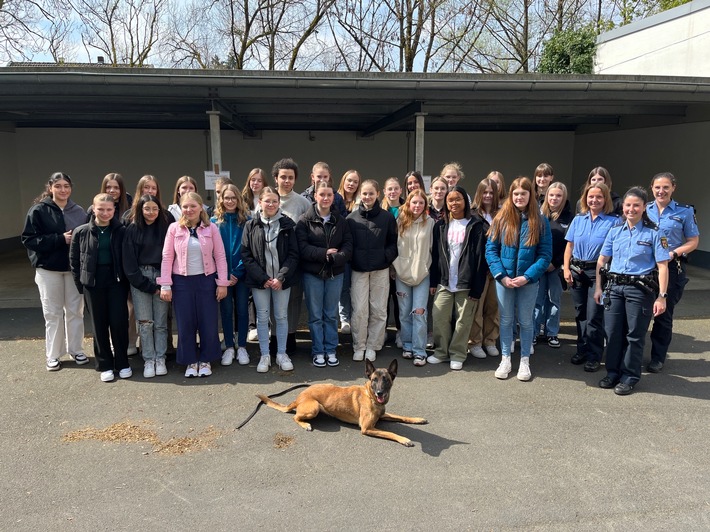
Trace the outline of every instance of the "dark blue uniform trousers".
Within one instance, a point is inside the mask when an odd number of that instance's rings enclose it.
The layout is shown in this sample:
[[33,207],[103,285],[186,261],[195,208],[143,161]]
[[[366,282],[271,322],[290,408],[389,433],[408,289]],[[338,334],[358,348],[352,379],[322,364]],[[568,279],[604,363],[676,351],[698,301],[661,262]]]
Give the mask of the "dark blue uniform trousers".
[[587,360],[602,362],[605,335],[604,328],[604,311],[603,306],[596,303],[593,296],[596,286],[596,273],[594,269],[584,270],[585,275],[581,276],[573,274],[575,282],[571,290],[571,294],[575,308],[575,318],[578,342],[577,347],[577,353],[585,355]]
[[672,337],[674,308],[680,300],[684,292],[684,288],[688,281],[684,268],[679,274],[676,261],[670,261],[668,267],[669,272],[668,289],[667,287],[668,296],[666,302],[666,311],[655,318],[652,329],[651,336],[652,347],[651,352],[651,360],[664,363],[666,359],[668,350]]
[[634,385],[640,380],[642,368],[643,352],[645,344],[645,338],[653,313],[654,294],[650,294],[634,286],[628,285],[613,285],[610,292],[611,306],[609,310],[605,310],[604,318],[607,337],[607,355],[606,362],[607,376],[614,381]]
[[[186,365],[199,362],[211,362],[221,358],[221,352],[218,334],[218,306],[216,298],[216,274],[206,276],[202,274],[190,276],[184,276],[173,274],[172,279],[173,302],[174,314],[177,322],[178,342],[176,357],[177,364]],[[198,349],[196,336],[199,332],[200,344]]]

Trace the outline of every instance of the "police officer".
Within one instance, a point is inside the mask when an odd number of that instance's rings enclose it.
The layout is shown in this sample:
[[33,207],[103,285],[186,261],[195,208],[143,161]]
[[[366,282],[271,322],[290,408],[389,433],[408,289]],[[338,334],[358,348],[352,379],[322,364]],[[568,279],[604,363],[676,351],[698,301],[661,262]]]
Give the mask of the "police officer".
[[614,212],[614,206],[609,189],[605,183],[587,184],[580,199],[580,213],[572,221],[566,235],[567,245],[565,250],[563,268],[564,277],[571,289],[571,294],[575,307],[575,318],[577,329],[577,345],[576,352],[571,359],[571,363],[577,365],[584,364],[584,370],[588,372],[598,371],[602,359],[604,344],[604,308],[594,300],[594,292],[596,285],[596,264],[606,237],[610,230],[621,222]]
[[647,366],[648,372],[657,373],[661,371],[665,362],[672,335],[674,308],[683,295],[684,287],[688,281],[685,270],[688,255],[697,248],[699,241],[699,232],[692,206],[678,203],[671,198],[676,188],[676,178],[668,171],[654,176],[651,183],[651,190],[656,200],[647,204],[646,211],[650,220],[657,224],[670,252],[668,295],[666,306],[666,312],[655,317],[651,335],[651,361]]
[[[596,271],[597,282],[594,297],[598,305],[604,300],[605,311],[604,315],[607,344],[606,376],[599,383],[600,388],[613,389],[617,395],[629,395],[640,378],[645,337],[652,315],[657,316],[666,311],[669,251],[660,231],[645,215],[647,196],[643,188],[633,187],[625,195],[623,201],[624,223],[610,230],[603,244]],[[608,274],[608,284],[602,282],[600,270],[610,259],[611,263]],[[656,267],[658,271],[658,282],[652,279]],[[661,292],[656,294],[655,287]]]

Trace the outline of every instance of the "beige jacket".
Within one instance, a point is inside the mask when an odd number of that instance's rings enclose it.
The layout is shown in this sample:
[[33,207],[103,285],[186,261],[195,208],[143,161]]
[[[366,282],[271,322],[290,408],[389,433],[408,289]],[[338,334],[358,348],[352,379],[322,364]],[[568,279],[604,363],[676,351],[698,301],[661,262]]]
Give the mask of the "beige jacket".
[[398,255],[393,264],[397,277],[405,284],[409,286],[417,286],[427,278],[430,271],[434,221],[429,215],[422,215],[407,229],[403,235],[398,234]]

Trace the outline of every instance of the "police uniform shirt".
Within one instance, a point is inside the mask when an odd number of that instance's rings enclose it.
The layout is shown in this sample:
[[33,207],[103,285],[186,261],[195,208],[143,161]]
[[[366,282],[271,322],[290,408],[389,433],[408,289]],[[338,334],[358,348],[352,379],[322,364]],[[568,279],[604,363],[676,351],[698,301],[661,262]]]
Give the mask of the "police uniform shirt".
[[602,246],[601,255],[612,258],[610,270],[613,273],[636,275],[648,274],[656,268],[657,262],[670,260],[668,248],[662,242],[662,234],[654,224],[646,222],[642,219],[635,226],[630,228],[628,222],[611,229]]
[[586,213],[575,216],[570,225],[567,233],[565,239],[570,242],[574,242],[573,255],[574,258],[582,261],[596,261],[600,255],[600,251],[607,235],[612,228],[620,224],[620,218],[614,214],[609,214],[601,213],[593,220],[590,212]]
[[651,220],[658,225],[660,230],[667,239],[669,251],[671,251],[682,245],[688,238],[699,236],[699,230],[695,219],[693,206],[681,204],[672,199],[659,217],[659,212],[658,207],[655,201],[648,203],[646,209],[648,215]]

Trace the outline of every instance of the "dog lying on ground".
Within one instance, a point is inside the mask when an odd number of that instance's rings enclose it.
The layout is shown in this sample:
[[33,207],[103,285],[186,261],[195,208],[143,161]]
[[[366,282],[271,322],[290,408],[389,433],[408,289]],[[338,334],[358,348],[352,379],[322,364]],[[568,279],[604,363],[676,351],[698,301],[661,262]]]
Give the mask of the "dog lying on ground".
[[294,420],[309,432],[313,429],[307,421],[314,418],[321,412],[348,423],[359,425],[364,435],[392,440],[408,447],[415,445],[410,440],[392,432],[376,429],[375,425],[380,420],[416,424],[426,424],[427,420],[423,418],[402,416],[386,413],[385,409],[398,368],[397,360],[395,358],[387,369],[376,369],[370,361],[366,360],[366,374],[369,380],[363,385],[356,385],[344,387],[324,383],[311,385],[298,395],[296,399],[289,405],[280,404],[263,395],[256,395],[266,405],[282,412],[295,411]]

